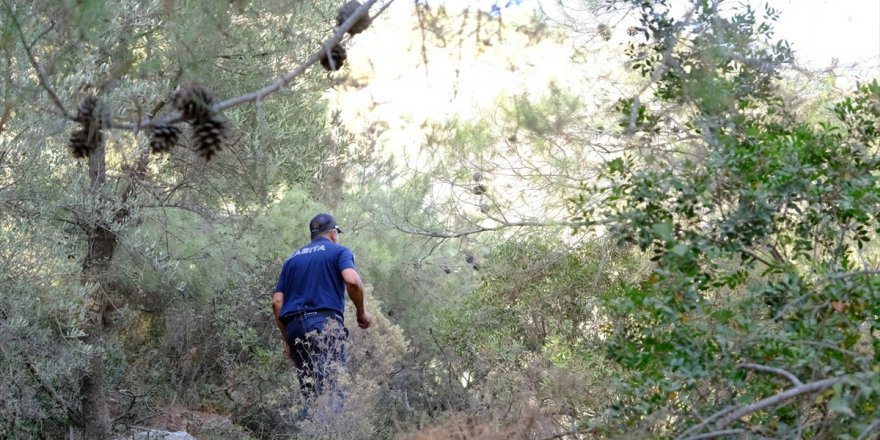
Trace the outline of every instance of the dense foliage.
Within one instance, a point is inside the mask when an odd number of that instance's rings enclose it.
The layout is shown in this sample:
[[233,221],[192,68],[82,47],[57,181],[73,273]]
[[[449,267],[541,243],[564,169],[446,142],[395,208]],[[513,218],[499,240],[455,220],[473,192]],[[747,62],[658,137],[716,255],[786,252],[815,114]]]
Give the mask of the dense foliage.
[[[525,18],[507,19],[517,1],[485,11],[427,4],[395,5],[411,12],[412,54],[391,54],[404,60],[413,54],[418,77],[453,62],[456,82],[469,57],[514,75],[521,68],[528,79],[469,116],[428,118],[419,124],[420,145],[392,152],[395,117],[367,111],[364,133],[351,132],[329,95],[370,87],[348,71],[361,54],[391,50],[376,42],[383,24],[374,5],[372,27],[343,40],[349,63],[329,75],[320,70],[321,47],[334,36],[337,2],[121,0],[0,0],[0,96],[0,438],[116,438],[149,427],[188,431],[201,438],[710,438],[868,438],[880,431],[880,285],[875,238],[880,230],[880,85],[875,80],[845,92],[792,72],[793,50],[772,33],[779,12],[725,1],[614,1],[562,4]],[[320,211],[331,211],[347,229],[342,241],[352,249],[367,286],[367,307],[377,320],[369,331],[352,330],[351,365],[342,380],[349,399],[340,417],[330,420],[299,420],[302,399],[271,315],[269,299],[282,260],[307,238],[303,224]],[[243,98],[286,75],[285,84],[258,98]],[[794,85],[823,89],[811,97],[795,96]],[[223,147],[206,155],[203,146],[217,139]],[[563,75],[533,77],[548,68]]]
[[[751,435],[779,438],[864,438],[877,427],[878,366],[878,282],[872,243],[880,226],[880,187],[877,174],[880,85],[873,81],[833,105],[818,122],[808,122],[786,103],[776,84],[778,72],[789,59],[786,45],[767,41],[770,27],[748,9],[725,14],[714,4],[697,4],[684,20],[671,20],[662,1],[643,9],[642,23],[650,42],[631,49],[634,67],[655,82],[654,101],[641,105],[631,100],[621,107],[624,126],[632,132],[645,132],[645,146],[664,140],[671,146],[648,157],[629,155],[608,161],[604,177],[604,204],[597,212],[582,212],[582,218],[604,223],[612,237],[648,252],[655,267],[647,278],[626,287],[624,295],[607,294],[604,302],[610,315],[608,354],[631,373],[628,390],[612,408],[623,428],[665,435]],[[675,106],[681,125],[652,116],[652,108]],[[764,18],[772,20],[776,13],[768,8]]]

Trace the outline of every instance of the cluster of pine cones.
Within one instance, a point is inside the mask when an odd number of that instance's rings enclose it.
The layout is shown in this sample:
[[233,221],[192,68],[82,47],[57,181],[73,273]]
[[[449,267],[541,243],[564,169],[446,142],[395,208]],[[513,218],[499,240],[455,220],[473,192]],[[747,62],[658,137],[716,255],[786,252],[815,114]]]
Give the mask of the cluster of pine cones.
[[[225,120],[216,113],[212,108],[214,101],[213,97],[209,91],[200,85],[193,84],[189,86],[178,89],[170,98],[172,105],[182,114],[182,118],[191,125],[197,146],[196,150],[198,154],[209,161],[215,153],[220,150],[228,130]],[[150,127],[150,146],[153,153],[169,152],[176,143],[181,130],[172,124],[160,124]]]
[[69,147],[71,152],[74,157],[79,158],[87,157],[103,143],[103,134],[101,130],[110,125],[110,120],[109,109],[93,95],[88,95],[80,102],[74,120],[80,124],[80,129],[75,131],[69,138]]
[[[195,84],[178,89],[170,98],[171,103],[182,115],[183,120],[191,125],[197,146],[197,153],[208,161],[221,149],[227,134],[228,128],[225,121],[213,108],[214,99],[210,92],[202,86]],[[82,127],[73,133],[69,140],[69,147],[73,155],[78,158],[87,157],[104,142],[102,129],[110,126],[109,109],[93,95],[89,95],[80,102],[75,120]],[[171,124],[157,124],[150,126],[150,148],[153,153],[167,153],[176,145],[181,132],[179,128]],[[336,71],[342,67],[347,57],[346,50],[338,43],[319,60],[321,64],[326,70]],[[357,0],[350,0],[337,11],[336,22],[338,28],[363,5]],[[365,13],[347,32],[352,36],[362,32],[370,26],[371,22],[369,15]]]
[[[347,57],[346,50],[339,44],[337,44],[330,50],[329,57],[326,51],[320,60],[321,65],[327,70],[334,71],[339,70],[343,65]],[[348,18],[352,16],[357,9],[362,6],[360,2],[356,0],[351,0],[346,3],[337,11],[336,22],[337,27],[341,26]],[[370,26],[371,20],[368,14],[364,14],[360,19],[352,25],[347,32],[352,36],[362,32]]]
[[[227,134],[228,128],[226,121],[213,110],[214,97],[204,87],[194,84],[177,90],[170,98],[171,103],[182,115],[183,120],[189,123],[193,129],[193,136],[196,142],[196,152],[208,161],[220,150]],[[74,120],[80,124],[80,128],[71,134],[68,145],[73,156],[77,158],[87,157],[101,145],[104,139],[102,129],[110,127],[110,109],[93,95],[88,95],[80,102]],[[168,153],[177,143],[181,130],[172,124],[158,124],[150,127],[150,148],[153,153]]]

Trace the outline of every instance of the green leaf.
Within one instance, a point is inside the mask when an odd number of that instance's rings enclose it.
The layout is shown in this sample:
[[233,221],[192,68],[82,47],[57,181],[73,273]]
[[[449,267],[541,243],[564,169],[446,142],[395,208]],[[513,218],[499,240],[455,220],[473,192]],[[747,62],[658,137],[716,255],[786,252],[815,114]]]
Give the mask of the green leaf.
[[667,222],[659,223],[652,225],[651,230],[655,235],[666,241],[670,241],[673,240],[673,227],[671,222]]
[[828,402],[829,410],[838,413],[846,415],[850,417],[854,417],[855,415],[848,405],[848,403],[841,395],[837,395]]
[[615,158],[608,163],[608,169],[610,173],[624,172],[625,167],[624,162],[622,158]]
[[671,251],[674,255],[681,257],[685,256],[689,251],[689,247],[683,244],[679,243],[674,246]]

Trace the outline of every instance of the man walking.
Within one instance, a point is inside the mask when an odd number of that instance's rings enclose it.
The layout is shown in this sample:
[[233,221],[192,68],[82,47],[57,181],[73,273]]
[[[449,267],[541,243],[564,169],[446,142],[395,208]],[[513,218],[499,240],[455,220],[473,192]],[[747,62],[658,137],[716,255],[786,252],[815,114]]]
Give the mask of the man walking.
[[347,361],[346,341],[349,332],[344,326],[345,290],[356,308],[358,326],[363,329],[369,328],[373,319],[364,306],[364,290],[363,283],[356,269],[352,252],[338,243],[341,230],[332,216],[328,214],[317,214],[310,222],[311,242],[292,253],[283,265],[272,299],[273,310],[277,325],[287,343],[288,353],[294,364],[304,397],[310,399],[328,392],[338,391],[331,371],[334,364],[344,366]]

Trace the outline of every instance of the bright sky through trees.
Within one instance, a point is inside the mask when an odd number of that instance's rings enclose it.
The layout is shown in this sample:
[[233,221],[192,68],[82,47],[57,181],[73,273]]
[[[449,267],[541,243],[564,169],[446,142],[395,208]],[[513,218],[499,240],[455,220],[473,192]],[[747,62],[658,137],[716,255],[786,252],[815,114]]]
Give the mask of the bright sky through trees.
[[[794,45],[799,61],[808,67],[821,68],[831,65],[833,59],[839,60],[839,64],[844,66],[854,63],[866,63],[875,67],[874,74],[880,74],[877,67],[880,62],[880,0],[841,0],[837,1],[823,0],[798,1],[792,0],[771,0],[770,5],[782,11],[782,15],[777,26],[777,35],[791,41]],[[752,1],[753,5],[765,2]]]
[[[864,64],[868,67],[874,67],[874,74],[880,73],[880,8],[880,0],[750,0],[751,7],[760,10],[768,3],[782,13],[776,28],[776,35],[793,43],[799,60],[805,67],[822,69],[830,66],[835,59],[841,67],[847,67],[855,63]],[[519,6],[526,8],[544,7],[554,9],[556,2],[545,2],[530,0],[483,0],[479,1],[455,0],[441,2],[451,8],[463,8],[468,7],[491,11],[495,8],[503,9]]]

